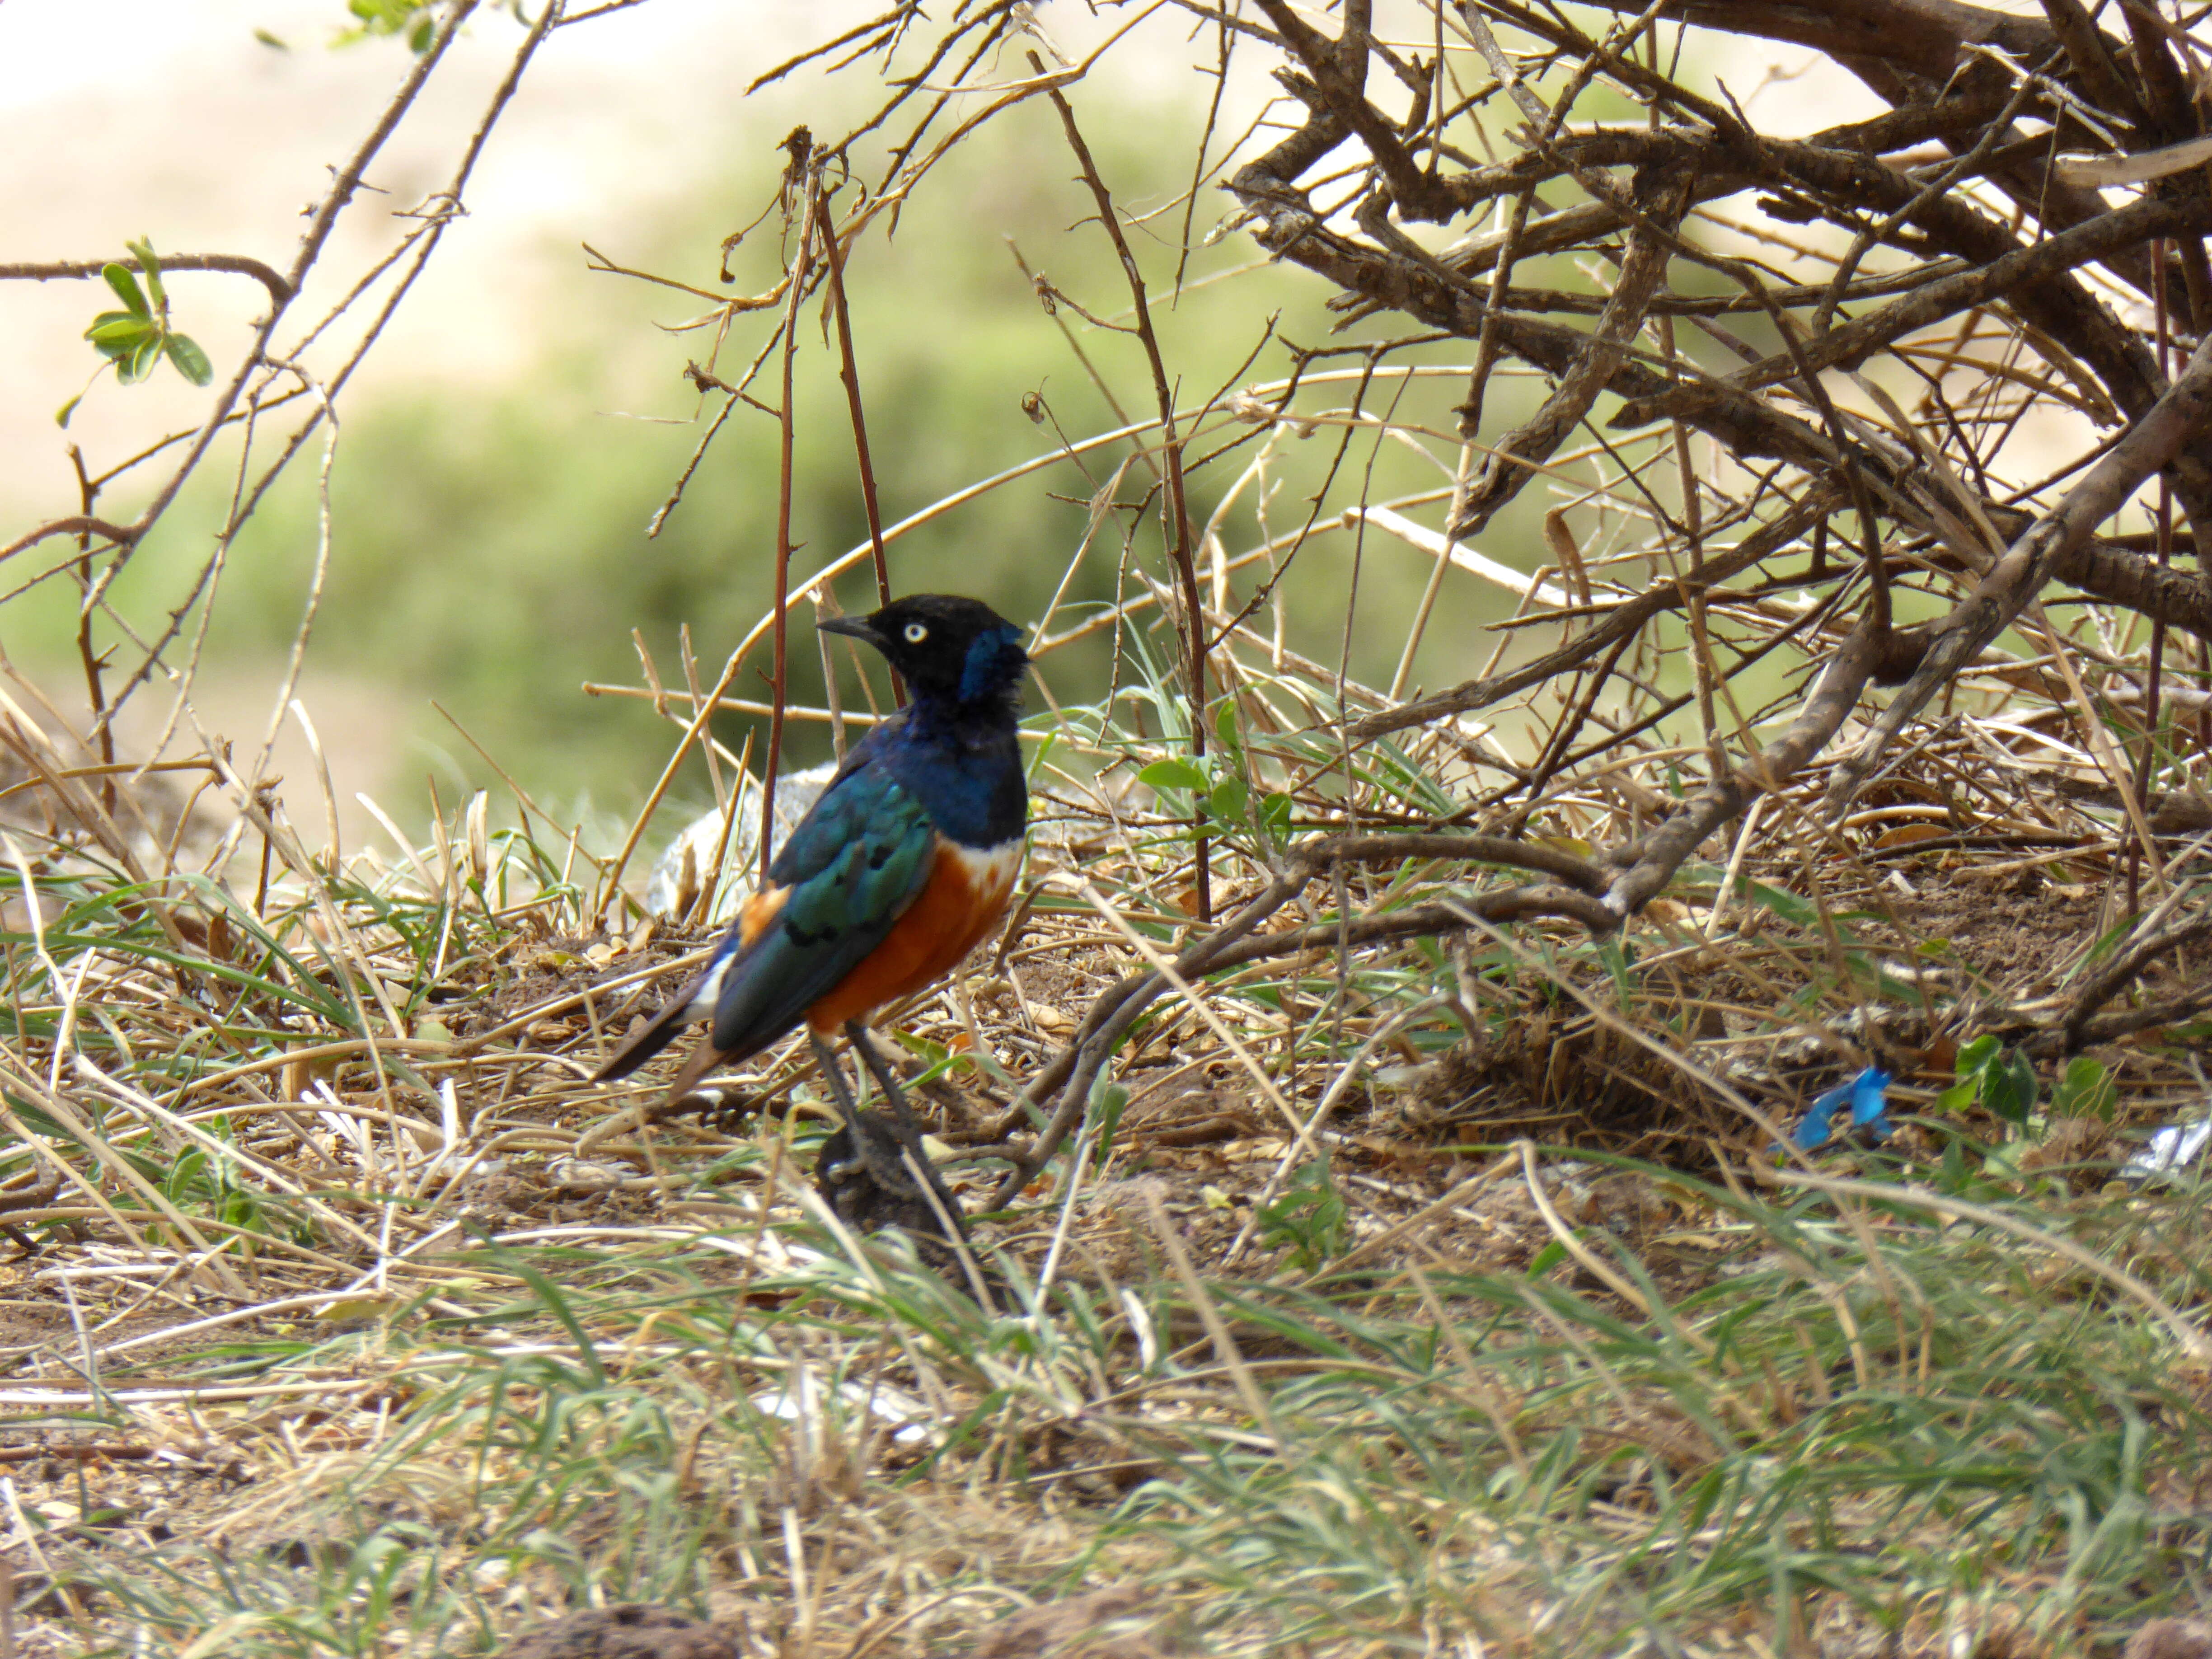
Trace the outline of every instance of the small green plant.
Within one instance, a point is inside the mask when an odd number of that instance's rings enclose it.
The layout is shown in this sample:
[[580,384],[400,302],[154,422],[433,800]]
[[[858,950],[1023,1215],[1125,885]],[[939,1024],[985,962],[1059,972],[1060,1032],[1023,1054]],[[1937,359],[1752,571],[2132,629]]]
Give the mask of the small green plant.
[[[340,31],[332,44],[342,47],[374,39],[404,37],[410,50],[418,56],[428,52],[435,39],[440,21],[438,0],[346,0],[346,10],[359,21],[356,26]],[[490,9],[507,11],[519,22],[528,25],[532,20],[522,0],[506,0]],[[258,29],[254,33],[265,43],[280,47],[285,43]]]
[[2069,1061],[2063,1075],[2052,1091],[2051,1111],[2054,1117],[2094,1116],[2109,1122],[2114,1116],[2117,1088],[2105,1064],[2087,1055],[2078,1055]]
[[1173,757],[1148,764],[1138,775],[1138,781],[1159,793],[1164,811],[1178,817],[1191,817],[1204,811],[1206,834],[1249,842],[1257,832],[1261,845],[1281,845],[1290,837],[1291,799],[1285,793],[1267,793],[1255,804],[1249,786],[1234,769],[1233,757],[1216,754],[1198,761]]
[[2024,1127],[2039,1098],[2039,1085],[2033,1064],[2023,1053],[2007,1049],[1994,1035],[1984,1034],[1960,1049],[1954,1064],[1959,1081],[1936,1098],[1937,1110],[1953,1113],[1966,1110],[1978,1103],[2006,1121]]
[[1326,1153],[1300,1167],[1281,1194],[1257,1209],[1258,1232],[1262,1242],[1273,1248],[1289,1248],[1292,1261],[1300,1270],[1311,1272],[1345,1250],[1348,1238],[1347,1208],[1333,1180]]
[[[120,262],[105,264],[101,275],[125,309],[98,314],[83,336],[113,367],[119,383],[131,385],[148,379],[164,356],[192,386],[205,386],[212,380],[212,367],[204,351],[191,337],[172,328],[160,263],[149,239],[142,239],[126,245],[141,266],[145,283],[142,289],[139,275]],[[80,393],[58,411],[57,422],[65,427],[83,394]]]
[[359,25],[341,33],[336,44],[349,45],[365,39],[404,35],[410,50],[418,55],[427,51],[435,33],[435,9],[431,0],[348,0],[347,11],[360,21]]
[[[1954,1066],[1959,1081],[1936,1098],[1937,1110],[1955,1113],[1979,1103],[2008,1122],[2025,1127],[2041,1095],[2033,1064],[2022,1052],[2007,1049],[1994,1035],[1984,1034],[1960,1049]],[[2051,1119],[2092,1116],[2110,1121],[2115,1110],[2116,1088],[2106,1066],[2088,1055],[2078,1055],[2069,1061],[2048,1097]]]

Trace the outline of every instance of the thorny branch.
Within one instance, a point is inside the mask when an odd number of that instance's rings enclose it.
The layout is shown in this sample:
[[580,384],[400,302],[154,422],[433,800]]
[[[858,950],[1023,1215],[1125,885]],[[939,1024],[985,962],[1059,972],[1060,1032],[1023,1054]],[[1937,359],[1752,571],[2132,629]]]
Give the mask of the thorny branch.
[[[1869,545],[1872,605],[1829,617],[1819,681],[1780,739],[1749,747],[1650,833],[1607,853],[1606,912],[1624,920],[1659,893],[1696,849],[1815,759],[1852,717],[1869,684],[1905,683],[1829,792],[1838,811],[1911,717],[1984,655],[2013,619],[2056,580],[2212,641],[2212,592],[2202,570],[2184,573],[2095,532],[2162,471],[2199,539],[2212,529],[2212,453],[2205,447],[2208,343],[2169,388],[2142,330],[2117,309],[2166,290],[2162,247],[2172,246],[2190,332],[2212,321],[2202,240],[2212,228],[2212,191],[2197,174],[2170,175],[2120,206],[2053,176],[2058,148],[2127,154],[2197,137],[2202,128],[2160,37],[2130,13],[2128,40],[2106,36],[2072,0],[2052,0],[2049,23],[1937,0],[1861,0],[1813,13],[1765,0],[1698,0],[1679,14],[1693,27],[1770,36],[1826,51],[1893,105],[1891,115],[1794,141],[1771,138],[1662,76],[1632,33],[1581,38],[1557,11],[1462,0],[1455,18],[1492,73],[1470,111],[1506,91],[1523,118],[1518,155],[1477,165],[1413,104],[1401,120],[1369,99],[1367,64],[1395,60],[1367,34],[1365,8],[1349,5],[1335,40],[1290,5],[1260,0],[1300,123],[1233,173],[1230,186],[1267,252],[1321,276],[1350,316],[1397,315],[1480,344],[1473,416],[1494,353],[1551,377],[1544,405],[1488,446],[1479,479],[1454,499],[1447,538],[1476,537],[1523,492],[1606,393],[1622,400],[1605,424],[1621,434],[1679,420],[1760,477],[1774,500],[1697,573],[1617,600],[1528,661],[1364,716],[1350,727],[1356,742],[1459,720],[1602,659],[1599,682],[1657,619],[1808,544],[1817,580],[1835,511],[1855,507]],[[1849,230],[1851,258],[1826,282],[1762,281],[1732,311],[1765,310],[1782,349],[1759,350],[1674,287],[1700,259],[1688,227],[1731,198],[1752,198],[1771,219]],[[2008,493],[1992,479],[1998,452],[2039,403],[2070,404],[2112,430],[2083,479],[2050,508],[2041,493],[2068,473]],[[1033,1170],[1079,1118],[1101,1059],[1164,981],[1152,975],[1116,986],[1025,1098],[1060,1103],[1018,1172]],[[1588,334],[1541,313],[1589,314],[1591,300],[1510,285],[1511,263],[1582,248],[1618,270]],[[1973,580],[1933,625],[1894,629],[1887,599],[1904,558]],[[1840,413],[1819,374],[1871,375],[1897,363],[1929,387],[1917,425],[1898,426],[1893,398]],[[1549,110],[1496,46],[1493,23],[1578,66],[1559,110]],[[1650,127],[1560,127],[1577,88],[1607,80],[1653,109]],[[1739,364],[1724,374],[1644,343],[1650,317],[1688,315]],[[1510,225],[1431,252],[1393,221],[1443,222],[1510,202]],[[1200,974],[1287,893],[1286,877],[1176,965]],[[1347,155],[1358,185],[1322,206],[1309,179],[1346,177]],[[2084,996],[2069,1043],[2102,997]]]
[[[295,293],[295,284],[262,261],[246,256],[219,254],[164,254],[159,259],[163,274],[181,270],[227,272],[249,276],[262,283],[277,305],[288,304]],[[47,281],[59,279],[83,279],[99,276],[108,264],[117,264],[134,271],[143,270],[143,264],[135,255],[111,260],[40,263],[0,263],[0,280]]]
[[[1135,330],[1147,355],[1161,425],[1170,528],[1170,562],[1180,586],[1188,683],[1192,752],[1199,757],[1206,755],[1208,696],[1205,629],[1196,574],[1184,472],[1183,445],[1177,430],[1174,395],[1152,322],[1141,270],[1124,234],[1112,197],[1100,175],[1065,94],[1055,85],[1047,90],[1097,209],[1099,223],[1112,242],[1132,295]],[[1203,833],[1195,842],[1196,890],[1200,919],[1211,921],[1210,861]],[[1037,76],[1045,74],[1042,60],[1032,52],[1028,59]]]

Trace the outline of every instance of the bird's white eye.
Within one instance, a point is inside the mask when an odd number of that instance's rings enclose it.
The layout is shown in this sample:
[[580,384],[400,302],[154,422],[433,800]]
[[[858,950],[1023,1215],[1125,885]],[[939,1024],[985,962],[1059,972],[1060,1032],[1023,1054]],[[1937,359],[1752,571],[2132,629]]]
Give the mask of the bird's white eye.
[[927,637],[928,629],[922,623],[915,622],[908,623],[903,631],[903,638],[910,644],[919,644]]

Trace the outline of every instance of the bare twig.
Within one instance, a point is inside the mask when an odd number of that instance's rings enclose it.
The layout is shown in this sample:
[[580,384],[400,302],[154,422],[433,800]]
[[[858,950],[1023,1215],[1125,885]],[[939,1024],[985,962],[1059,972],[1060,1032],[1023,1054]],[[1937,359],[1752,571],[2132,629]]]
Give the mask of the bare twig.
[[[1206,753],[1208,695],[1205,630],[1183,471],[1183,446],[1177,429],[1174,394],[1152,321],[1143,276],[1121,228],[1115,206],[1077,125],[1072,106],[1057,85],[1047,88],[1097,210],[1098,222],[1112,242],[1131,292],[1136,328],[1151,370],[1163,437],[1170,534],[1170,561],[1180,585],[1184,609],[1186,668],[1188,679],[1190,742],[1193,756],[1201,757]],[[1194,882],[1200,920],[1212,920],[1211,866],[1206,837],[1201,830],[1194,836]],[[1042,58],[1030,52],[1029,61],[1038,76],[1046,74]]]
[[[777,498],[771,716],[763,773],[757,886],[765,890],[775,848],[774,821],[775,794],[779,775],[787,691],[788,600],[795,434],[794,375],[799,310],[805,297],[817,227],[816,208],[822,199],[815,178],[811,137],[801,127],[787,142],[790,153],[789,180],[799,204],[798,240],[789,281],[789,302],[782,330],[781,399],[777,412],[780,443]],[[881,548],[872,516],[872,546]],[[701,708],[702,719],[712,711],[711,698]]]
[[2212,338],[2206,339],[2171,389],[2090,471],[2056,510],[2017,538],[1967,599],[1941,624],[1918,667],[1893,700],[1860,749],[1838,769],[1827,793],[1830,814],[1839,815],[1904,725],[1967,659],[1996,638],[2039,593],[2063,560],[2149,476],[2170,461],[2212,414]]

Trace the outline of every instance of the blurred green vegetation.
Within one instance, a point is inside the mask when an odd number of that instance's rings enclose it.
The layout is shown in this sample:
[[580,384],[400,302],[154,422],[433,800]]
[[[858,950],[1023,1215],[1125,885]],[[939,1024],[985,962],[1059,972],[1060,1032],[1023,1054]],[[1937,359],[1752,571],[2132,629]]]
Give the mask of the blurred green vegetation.
[[[389,687],[388,723],[404,732],[405,757],[382,796],[395,811],[426,800],[425,775],[457,787],[496,780],[430,706],[434,699],[546,804],[626,811],[659,773],[676,733],[642,702],[583,696],[583,681],[640,683],[635,629],[672,689],[683,686],[678,632],[688,623],[704,683],[772,599],[778,430],[769,416],[742,407],[731,417],[656,540],[644,533],[720,401],[693,393],[682,370],[712,349],[711,330],[660,332],[708,309],[698,299],[615,275],[580,276],[569,309],[516,321],[541,343],[511,381],[485,387],[434,381],[348,404],[331,486],[332,553],[310,660]],[[1044,452],[1121,423],[1059,331],[1066,322],[1126,410],[1149,411],[1153,396],[1139,342],[1041,306],[1008,246],[1099,318],[1124,319],[1128,293],[1048,105],[1039,100],[1000,117],[939,167],[904,207],[893,238],[872,230],[851,254],[847,282],[885,522]],[[1103,173],[1133,224],[1166,359],[1183,402],[1286,374],[1291,349],[1402,336],[1403,318],[1358,322],[1336,337],[1321,283],[1267,263],[1241,234],[1193,251],[1181,295],[1173,289],[1182,207],[1202,105],[1115,104],[1095,82],[1076,100]],[[1127,447],[1036,473],[947,514],[891,547],[894,586],[971,591],[1019,619],[1042,611],[1084,532],[1087,498]],[[319,521],[312,453],[294,465],[232,550],[209,637],[208,661],[249,677],[289,649],[308,585]],[[744,160],[692,194],[696,207],[621,261],[718,292],[764,292],[781,265],[781,223],[772,216],[732,254],[733,283],[716,282],[720,242],[775,190],[778,155],[740,110],[702,149]],[[816,305],[805,313],[798,371],[794,579],[866,539],[866,525],[835,346]],[[1279,446],[1267,530],[1293,530],[1333,470],[1330,507],[1443,485],[1448,476],[1407,444],[1328,426]],[[1387,684],[1430,567],[1413,549],[1370,530],[1358,553],[1360,605],[1348,652],[1354,676]],[[115,590],[125,615],[167,612],[206,556],[230,466],[208,465]],[[1334,667],[1344,650],[1354,538],[1318,534],[1285,581],[1288,645]],[[1510,611],[1510,596],[1453,573],[1415,667],[1431,688],[1480,671],[1497,641],[1479,626]],[[74,596],[52,584],[9,618],[11,649],[57,669],[70,661]],[[1463,380],[1374,385],[1366,405],[1448,435]],[[1484,550],[1527,568],[1546,562],[1537,529],[1548,491],[1532,489],[1481,538]],[[1066,595],[1082,604],[1137,586],[1117,566],[1129,514],[1101,530]],[[1109,673],[1103,644],[1056,655],[1045,671],[1063,702],[1097,696]],[[1203,526],[1254,452],[1248,443],[1192,477],[1193,526]],[[714,366],[734,380],[774,327],[773,310],[738,318]],[[793,698],[820,702],[821,660],[804,610],[791,629]],[[1531,380],[1498,380],[1487,399],[1485,436],[1496,437],[1541,394]],[[1156,511],[1128,537],[1129,556],[1157,577],[1166,574]],[[1231,554],[1260,539],[1249,489],[1222,526]],[[1516,281],[1587,289],[1592,274],[1533,259]],[[1465,363],[1472,343],[1452,340],[1394,355],[1392,362]],[[826,729],[798,724],[788,738],[793,764],[827,755]],[[1229,213],[1231,199],[1211,185],[1200,194],[1194,244]],[[739,674],[738,696],[763,696],[770,655],[764,643]],[[869,608],[873,583],[858,571],[840,589],[847,609]],[[1302,412],[1345,406],[1352,389],[1342,383],[1301,400]],[[717,732],[734,751],[744,743],[747,717],[720,716]],[[703,800],[708,782],[696,764],[677,795]],[[1036,392],[1052,420],[1033,424],[1022,401]],[[773,361],[753,391],[775,400]],[[1274,337],[1239,374],[1273,316]],[[1357,354],[1316,368],[1358,371]],[[1142,493],[1133,466],[1121,496]]]

